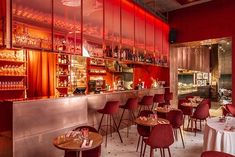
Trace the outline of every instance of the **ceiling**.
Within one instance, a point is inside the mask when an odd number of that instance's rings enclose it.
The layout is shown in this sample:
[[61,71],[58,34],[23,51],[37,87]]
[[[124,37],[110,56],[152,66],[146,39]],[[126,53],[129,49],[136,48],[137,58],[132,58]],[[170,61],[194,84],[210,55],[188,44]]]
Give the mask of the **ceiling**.
[[145,5],[146,7],[150,8],[156,12],[164,13],[167,12],[172,11],[174,10],[183,8],[198,4],[208,2],[212,0],[137,0],[139,1]]

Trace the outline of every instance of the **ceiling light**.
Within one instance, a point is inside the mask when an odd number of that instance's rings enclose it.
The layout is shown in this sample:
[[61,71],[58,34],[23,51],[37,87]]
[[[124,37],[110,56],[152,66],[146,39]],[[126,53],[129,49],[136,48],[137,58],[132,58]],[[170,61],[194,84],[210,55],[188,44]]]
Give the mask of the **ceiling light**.
[[77,7],[81,6],[81,0],[61,0],[62,4],[66,6],[73,7]]

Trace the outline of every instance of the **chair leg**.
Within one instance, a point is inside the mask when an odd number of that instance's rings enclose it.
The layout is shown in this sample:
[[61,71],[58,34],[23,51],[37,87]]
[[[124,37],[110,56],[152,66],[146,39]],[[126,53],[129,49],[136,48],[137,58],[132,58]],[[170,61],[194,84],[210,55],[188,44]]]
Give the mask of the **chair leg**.
[[185,117],[185,115],[183,115],[183,129],[184,129]]
[[163,147],[163,157],[165,157],[165,149]]
[[118,125],[118,130],[120,127],[121,123],[125,110],[124,108],[123,111]]
[[195,135],[196,137],[197,125],[197,119],[195,119]]
[[140,105],[140,110],[139,108],[138,116],[139,116],[142,109],[142,106],[144,105]]
[[145,137],[141,137],[141,146],[140,157],[142,156],[143,148],[143,138]]
[[160,148],[160,153],[161,157],[163,156],[162,148]]
[[138,152],[139,145],[141,137],[140,135],[138,140],[136,152]]
[[143,152],[143,157],[145,156],[145,152],[146,150],[147,144],[145,144]]
[[183,137],[181,128],[179,128],[181,137],[182,142],[183,146],[184,149],[185,147],[185,146]]
[[110,115],[109,118],[110,126],[109,124],[110,128],[110,134],[112,138],[112,134],[113,130],[112,131],[113,127],[112,129],[113,124],[112,126],[112,120]]
[[200,130],[202,130],[202,126],[201,121],[200,119]]
[[189,125],[191,121],[190,117],[188,120],[187,131],[189,129]]
[[100,123],[98,129],[98,133],[101,127],[102,121],[103,121],[104,113],[101,118]]
[[109,118],[109,115],[106,116],[107,120],[106,133],[105,146],[106,148],[107,146],[107,142],[108,130],[109,119],[108,121]]
[[117,125],[113,116],[114,115],[111,115],[113,119],[114,124],[115,126],[120,139],[121,143],[123,143],[123,141],[119,131]]
[[171,157],[171,154],[169,146],[167,149],[168,149],[169,157]]

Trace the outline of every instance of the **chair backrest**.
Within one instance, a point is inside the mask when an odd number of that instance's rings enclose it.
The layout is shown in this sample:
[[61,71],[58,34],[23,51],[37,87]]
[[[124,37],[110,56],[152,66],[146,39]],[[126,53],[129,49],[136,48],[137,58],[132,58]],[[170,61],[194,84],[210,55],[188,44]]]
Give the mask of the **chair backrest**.
[[201,157],[235,157],[235,156],[233,156],[233,155],[222,152],[214,151],[206,151],[202,153],[201,156]]
[[153,100],[153,101],[157,103],[161,103],[165,101],[164,96],[164,94],[155,94]]
[[201,103],[208,104],[210,110],[211,106],[211,102],[210,99],[203,99]]
[[141,101],[141,104],[144,105],[150,106],[153,105],[153,96],[144,96]]
[[138,99],[136,98],[129,98],[126,103],[128,109],[133,110],[137,109],[138,105]]
[[153,128],[149,137],[148,140],[149,145],[154,148],[164,148],[168,147],[172,144],[174,143],[173,130],[171,124],[159,124],[157,125]]
[[[150,127],[146,126],[140,125],[137,124],[137,130],[140,136],[147,137],[149,137],[150,133]],[[153,114],[153,112],[149,110],[142,110],[139,115],[139,116],[143,116],[147,117],[151,114]]]
[[181,109],[183,103],[189,103],[189,100],[185,99],[179,99],[178,102],[178,108]]
[[227,104],[226,107],[227,111],[231,114],[233,114],[231,115],[235,117],[235,105],[231,104]]
[[119,101],[109,101],[107,102],[106,103],[104,109],[106,113],[110,114],[114,114],[118,112],[120,103]]
[[173,128],[178,128],[183,125],[183,112],[180,110],[173,110],[169,111],[166,115],[166,119],[169,120],[169,121]]
[[201,119],[202,120],[207,118],[208,116],[209,118],[209,107],[208,103],[204,102],[204,99],[196,108],[195,113],[194,111],[193,117],[198,118],[196,119]]
[[173,99],[173,93],[171,92],[169,93],[165,93],[164,96],[165,101],[169,101]]

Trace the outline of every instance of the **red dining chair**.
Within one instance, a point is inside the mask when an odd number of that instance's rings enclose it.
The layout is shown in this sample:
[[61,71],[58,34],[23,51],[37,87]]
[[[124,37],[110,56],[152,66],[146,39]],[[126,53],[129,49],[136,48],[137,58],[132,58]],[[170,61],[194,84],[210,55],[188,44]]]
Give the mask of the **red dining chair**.
[[[97,147],[89,150],[86,150],[82,151],[82,156],[85,157],[100,157],[101,153],[101,145]],[[78,127],[72,131],[81,130],[83,128],[88,128],[90,132],[94,132],[98,133],[98,132],[94,127],[88,126],[80,126]],[[72,151],[65,151],[64,157],[77,157],[76,154],[78,152]],[[78,156],[79,157],[79,153]]]
[[150,106],[154,105],[153,104],[153,96],[144,96],[141,101],[142,102],[139,102],[140,107],[139,112],[139,114],[137,115],[139,115],[143,107],[146,109],[144,110],[148,109],[146,110],[150,110]]
[[213,151],[206,151],[202,153],[201,156],[202,157],[235,157],[234,155],[228,154],[223,152]]
[[[107,119],[106,130],[105,132],[106,134],[105,147],[107,147],[107,141],[108,131],[108,127],[110,127],[110,131],[113,127],[116,130],[119,136],[121,142],[123,143],[121,135],[118,129],[118,127],[115,121],[114,116],[114,115],[118,113],[118,111],[120,103],[119,101],[108,101],[105,105],[103,109],[98,110],[99,113],[102,113],[102,115],[98,129],[99,132],[100,130],[104,115],[106,115]],[[111,126],[111,120],[112,118],[115,127]],[[110,124],[109,122],[110,119]]]
[[[129,98],[126,103],[126,104],[119,107],[122,108],[123,110],[120,120],[120,121],[118,125],[118,129],[120,128],[121,124],[122,122],[123,124],[123,120],[127,120],[128,122],[126,123],[127,127],[127,136],[128,138],[129,130],[130,123],[134,122],[135,118],[136,118],[134,112],[138,107],[138,99],[136,98]],[[129,119],[123,119],[123,118],[125,111],[126,109],[129,113]]]
[[164,96],[165,102],[169,104],[170,106],[170,100],[173,100],[173,93],[171,92],[169,93],[165,93]]
[[[137,142],[137,147],[136,151],[138,151],[139,145],[141,141],[141,149],[140,156],[142,155],[143,145],[143,140],[147,138],[148,136],[149,138],[150,132],[150,127],[137,124],[137,131],[139,135],[138,144]],[[139,115],[139,116],[143,116],[147,117],[151,114],[153,114],[153,112],[149,110],[142,110]]]
[[[190,121],[194,121],[195,123],[195,127],[194,132],[195,130],[195,135],[196,137],[197,125],[197,120],[201,121],[200,122],[200,130],[201,128],[201,123],[202,119],[203,121],[207,119],[209,116],[209,106],[207,102],[208,101],[204,101],[204,99],[196,108],[193,114],[190,118]],[[188,126],[189,128],[189,123]]]
[[185,103],[189,103],[189,101],[185,99],[179,99],[178,102],[178,109],[180,109],[183,113],[183,129],[184,127],[186,115],[188,119],[188,123],[189,125],[189,121],[191,114],[192,116],[193,111],[193,107],[189,106],[184,106],[181,104]]
[[165,102],[164,95],[165,94],[155,94],[153,99],[154,105],[153,103],[152,110],[153,110],[155,106],[156,103],[158,107],[159,102],[160,103],[161,103]]
[[143,156],[145,155],[146,146],[149,145],[150,147],[150,157],[152,157],[154,156],[154,152],[153,150],[157,148],[160,148],[161,157],[165,157],[165,149],[168,149],[169,157],[171,157],[170,148],[169,148],[174,142],[173,132],[173,128],[172,128],[171,124],[159,124],[154,127],[151,132],[149,138],[144,140],[145,145],[144,149]]
[[183,146],[184,149],[185,147],[184,141],[183,137],[181,127],[183,124],[183,112],[180,110],[173,110],[169,111],[166,115],[166,119],[169,120],[169,121],[173,128],[174,129],[175,139],[178,140],[177,133],[177,129],[179,129],[180,133]]

